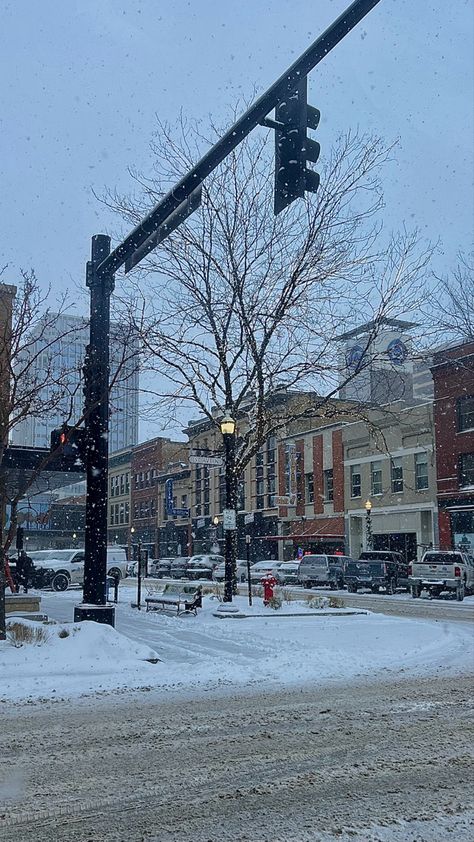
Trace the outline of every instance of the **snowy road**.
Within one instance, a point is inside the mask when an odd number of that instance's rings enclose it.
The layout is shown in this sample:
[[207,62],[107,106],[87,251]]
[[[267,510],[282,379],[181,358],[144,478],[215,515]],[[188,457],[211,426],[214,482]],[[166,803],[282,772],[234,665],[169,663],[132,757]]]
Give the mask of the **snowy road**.
[[310,689],[232,697],[213,696],[170,704],[157,691],[128,694],[102,700],[25,706],[22,710],[3,705],[0,741],[4,802],[0,818],[0,839],[12,842],[178,842],[326,842],[336,841],[440,842],[445,839],[467,842],[474,836],[471,783],[473,778],[474,714],[471,678],[431,678],[385,683]]

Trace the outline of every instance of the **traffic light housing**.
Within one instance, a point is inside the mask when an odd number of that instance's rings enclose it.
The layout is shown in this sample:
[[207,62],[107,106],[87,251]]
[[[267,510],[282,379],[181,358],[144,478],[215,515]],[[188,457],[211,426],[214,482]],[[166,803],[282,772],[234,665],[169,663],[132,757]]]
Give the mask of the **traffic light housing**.
[[80,471],[85,467],[86,459],[86,432],[84,428],[78,428],[63,424],[60,428],[52,430],[50,440],[51,452],[57,452],[61,462],[62,470],[73,470]]
[[[304,196],[305,191],[316,192],[321,178],[318,173],[306,167],[307,162],[317,162],[320,152],[320,143],[307,138],[307,129],[317,129],[320,119],[320,110],[307,104],[307,79],[305,75],[295,88],[289,89],[286,97],[279,102],[275,109],[275,123],[271,126],[275,128],[275,173],[274,212],[276,216],[296,199]],[[264,124],[271,125],[274,121],[265,121]]]

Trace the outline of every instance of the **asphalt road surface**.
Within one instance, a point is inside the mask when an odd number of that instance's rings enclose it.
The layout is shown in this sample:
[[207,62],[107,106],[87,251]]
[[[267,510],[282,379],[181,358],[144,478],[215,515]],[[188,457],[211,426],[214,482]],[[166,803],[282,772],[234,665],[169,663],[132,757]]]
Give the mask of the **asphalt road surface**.
[[205,695],[192,701],[160,696],[160,692],[115,694],[100,700],[2,708],[0,787],[0,839],[12,842],[203,842],[300,842],[330,840],[417,842],[469,842],[474,838],[474,812],[469,812],[472,801],[474,738],[474,696],[471,678],[432,678],[386,684],[354,685],[238,697]]

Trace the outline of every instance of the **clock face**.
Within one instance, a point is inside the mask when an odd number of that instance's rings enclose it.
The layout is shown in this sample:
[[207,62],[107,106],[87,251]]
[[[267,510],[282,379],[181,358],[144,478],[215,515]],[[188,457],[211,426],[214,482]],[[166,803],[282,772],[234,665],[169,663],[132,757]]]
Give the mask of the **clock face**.
[[387,354],[393,364],[400,365],[404,362],[408,355],[408,350],[404,343],[399,339],[394,339],[388,344],[387,349]]
[[345,355],[346,367],[349,369],[357,369],[360,365],[361,362],[364,355],[364,349],[359,345],[355,345],[347,350]]

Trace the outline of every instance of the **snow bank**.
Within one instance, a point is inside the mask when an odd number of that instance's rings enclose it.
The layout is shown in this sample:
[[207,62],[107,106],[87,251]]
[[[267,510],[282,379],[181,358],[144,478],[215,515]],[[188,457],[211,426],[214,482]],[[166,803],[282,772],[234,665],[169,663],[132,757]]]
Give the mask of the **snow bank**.
[[[44,624],[24,619],[13,618],[7,621],[7,641],[0,641],[0,698],[45,697],[82,694],[100,689],[104,683],[108,688],[119,686],[134,676],[140,682],[148,671],[152,672],[154,667],[149,661],[158,659],[157,654],[149,647],[131,640],[111,627],[88,621],[73,623]],[[15,644],[13,635],[8,630],[14,623],[36,632],[44,632],[44,642]]]

